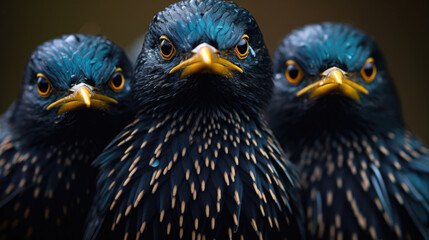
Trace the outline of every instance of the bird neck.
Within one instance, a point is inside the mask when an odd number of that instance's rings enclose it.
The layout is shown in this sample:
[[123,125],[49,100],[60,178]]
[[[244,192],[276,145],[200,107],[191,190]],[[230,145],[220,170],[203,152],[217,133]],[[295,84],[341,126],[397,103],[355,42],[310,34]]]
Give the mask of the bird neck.
[[234,119],[240,122],[243,117],[249,121],[264,122],[260,107],[256,106],[248,106],[246,107],[242,106],[238,103],[222,102],[224,103],[214,102],[206,102],[202,100],[200,101],[195,101],[186,103],[184,102],[178,101],[173,104],[169,102],[161,103],[156,107],[147,107],[139,112],[152,117],[152,119],[158,119],[167,118],[179,123],[184,123],[188,126],[192,124],[202,126],[209,125],[214,122],[226,121],[222,124],[234,125]]
[[[304,128],[290,126],[284,129],[280,130],[281,134],[278,135],[279,140],[284,148],[289,149],[302,149],[302,146],[306,144],[314,144],[319,145],[320,143],[335,146],[333,145],[341,144],[349,146],[351,142],[357,142],[360,144],[364,140],[370,141],[373,139],[385,139],[393,135],[398,135],[403,136],[406,131],[403,125],[399,125],[392,127],[382,129],[363,123],[357,123],[353,124],[347,123],[325,123],[327,124],[317,123],[321,125]],[[274,129],[275,133],[278,130]]]
[[[148,109],[142,114],[152,117],[147,120],[152,124],[156,123],[156,127],[163,127],[174,131],[185,132],[191,137],[195,134],[199,134],[204,137],[207,133],[212,131],[217,133],[223,130],[220,128],[233,129],[240,128],[240,124],[255,124],[259,127],[265,124],[265,121],[262,114],[255,110],[249,112],[243,109],[237,108],[233,106],[223,105],[206,105],[203,104],[199,105],[193,105],[185,106],[174,109],[169,107],[158,109]],[[171,125],[167,125],[168,122]]]
[[344,109],[332,108],[326,108],[322,109],[316,109],[313,111],[297,111],[293,110],[278,112],[274,114],[270,113],[269,117],[271,126],[277,137],[286,149],[291,147],[298,148],[303,142],[315,140],[322,140],[336,136],[346,137],[350,135],[361,136],[359,135],[376,136],[387,136],[390,132],[403,131],[405,128],[400,116],[385,113],[386,116],[382,119],[376,117],[372,118],[372,116],[358,109],[352,109],[355,111],[344,111]]
[[54,121],[48,122],[42,121],[46,118],[42,116],[29,116],[22,114],[22,112],[15,111],[10,115],[4,117],[8,120],[5,121],[11,131],[12,139],[19,148],[24,149],[35,149],[47,151],[52,148],[79,148],[78,151],[93,155],[98,154],[108,143],[123,127],[130,118],[131,114],[118,116],[109,116],[96,112],[87,112],[79,114],[79,117],[67,115],[58,116]]

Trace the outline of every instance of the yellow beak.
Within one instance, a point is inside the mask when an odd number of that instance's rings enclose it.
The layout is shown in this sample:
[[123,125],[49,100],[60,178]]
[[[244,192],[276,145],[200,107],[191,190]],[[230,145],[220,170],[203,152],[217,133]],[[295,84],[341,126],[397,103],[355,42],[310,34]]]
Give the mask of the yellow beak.
[[192,51],[193,56],[188,59],[183,61],[179,64],[170,70],[169,74],[171,74],[181,69],[183,69],[180,76],[181,79],[193,74],[202,73],[208,73],[215,74],[228,77],[233,79],[233,76],[231,70],[234,70],[243,73],[243,70],[236,65],[225,59],[218,56],[218,50],[206,43],[202,43],[193,50]]
[[58,110],[57,114],[60,115],[66,112],[83,108],[89,108],[96,109],[109,110],[109,103],[117,104],[118,102],[114,99],[107,96],[95,93],[95,88],[91,86],[84,83],[80,83],[69,90],[69,95],[56,101],[48,106],[46,109],[50,110],[58,106],[61,106]]
[[337,67],[333,67],[328,69],[321,75],[321,79],[307,86],[298,92],[295,96],[299,97],[308,92],[311,92],[308,98],[309,100],[331,94],[340,94],[351,98],[359,102],[360,100],[359,92],[368,95],[368,91],[362,86],[355,82],[345,77],[347,73]]

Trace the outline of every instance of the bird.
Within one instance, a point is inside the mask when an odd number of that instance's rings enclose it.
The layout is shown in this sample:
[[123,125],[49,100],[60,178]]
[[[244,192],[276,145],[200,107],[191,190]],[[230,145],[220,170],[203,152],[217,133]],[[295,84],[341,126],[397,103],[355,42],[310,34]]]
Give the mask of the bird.
[[293,31],[282,40],[274,54],[273,63],[275,88],[273,98],[265,116],[283,148],[292,161],[298,165],[302,187],[301,194],[306,220],[305,226],[308,238],[313,239],[429,239],[429,151],[406,127],[401,114],[400,101],[380,48],[372,37],[358,29],[346,24],[330,22],[324,22],[305,26]]
[[96,199],[90,213],[84,239],[103,239],[108,238],[129,239],[301,239],[303,214],[298,195],[299,184],[295,167],[286,157],[263,117],[263,109],[267,106],[273,88],[271,60],[258,25],[250,12],[232,2],[213,0],[191,0],[175,3],[156,14],[149,26],[135,69],[135,80],[138,115],[106,148],[93,164],[99,169]]
[[82,238],[85,218],[91,204],[95,188],[97,170],[89,165],[92,161],[124,126],[131,121],[134,113],[133,86],[133,70],[130,62],[119,46],[102,36],[78,34],[69,34],[44,42],[31,54],[24,73],[21,95],[0,118],[0,239],[75,239]]

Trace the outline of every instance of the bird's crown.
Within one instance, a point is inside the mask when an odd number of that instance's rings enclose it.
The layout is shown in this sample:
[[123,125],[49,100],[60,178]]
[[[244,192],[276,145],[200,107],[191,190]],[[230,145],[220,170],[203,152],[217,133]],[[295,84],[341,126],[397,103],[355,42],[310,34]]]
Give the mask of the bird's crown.
[[316,75],[332,66],[343,68],[344,71],[352,72],[360,69],[368,57],[379,50],[373,39],[361,31],[348,25],[328,22],[309,25],[294,31],[289,35],[284,40],[280,45],[274,57],[275,70],[285,66],[286,59],[293,58],[300,64],[301,68],[306,70],[311,75]]
[[[27,67],[32,70],[31,73],[39,72],[43,72],[46,77],[51,81],[54,86],[64,89],[68,89],[73,85],[86,80],[92,81],[94,85],[99,85],[108,81],[112,73],[118,65],[123,65],[129,76],[130,67],[122,50],[109,40],[102,36],[96,36],[80,34],[74,34],[72,35],[66,35],[46,42],[39,46],[33,53]],[[23,80],[35,80],[31,76]]]
[[163,35],[171,32],[171,40],[176,43],[181,45],[184,50],[190,50],[198,45],[202,40],[214,45],[219,50],[230,48],[235,45],[242,35],[251,27],[257,27],[255,20],[249,12],[232,2],[227,2],[216,0],[210,0],[206,1],[200,0],[190,0],[173,4],[157,14],[152,22],[154,26],[152,29],[157,32],[161,31]]

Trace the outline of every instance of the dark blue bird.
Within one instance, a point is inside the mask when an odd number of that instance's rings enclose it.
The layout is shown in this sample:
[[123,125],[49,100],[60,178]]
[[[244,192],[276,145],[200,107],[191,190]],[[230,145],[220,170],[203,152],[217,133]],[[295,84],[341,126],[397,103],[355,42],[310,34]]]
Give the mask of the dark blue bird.
[[293,32],[282,41],[274,56],[275,86],[275,96],[268,115],[269,121],[275,134],[294,162],[299,163],[301,179],[303,186],[302,197],[307,221],[306,228],[309,238],[336,239],[429,239],[429,151],[405,127],[401,116],[400,105],[392,80],[388,72],[379,47],[368,35],[347,25],[332,23],[323,23],[306,26]]
[[77,34],[64,36],[44,43],[33,52],[26,67],[21,94],[19,98],[0,119],[0,239],[77,239],[82,237],[83,224],[92,200],[95,184],[96,170],[89,165],[108,143],[131,119],[133,112],[132,87],[132,67],[124,53],[120,48],[104,37]]
[[157,14],[150,25],[136,68],[136,94],[140,110],[137,117],[105,150],[94,163],[100,168],[96,200],[86,237],[96,237],[98,231],[100,240],[110,237],[137,239],[299,239],[301,232],[301,212],[297,189],[297,180],[294,169],[283,153],[264,121],[262,112],[270,97],[272,90],[271,61],[256,21],[248,11],[231,2],[212,0],[192,0],[173,4]]

